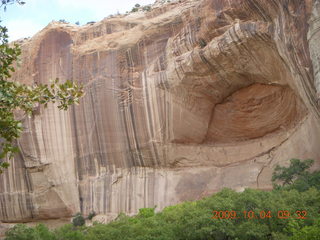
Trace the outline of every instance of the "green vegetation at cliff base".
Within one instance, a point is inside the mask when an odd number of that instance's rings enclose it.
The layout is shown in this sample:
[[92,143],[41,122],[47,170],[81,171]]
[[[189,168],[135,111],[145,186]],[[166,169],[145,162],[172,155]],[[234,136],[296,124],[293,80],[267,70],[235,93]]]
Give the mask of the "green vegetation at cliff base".
[[262,240],[266,239],[283,240],[287,239],[294,240],[315,240],[320,239],[320,171],[310,173],[308,170],[312,164],[311,160],[302,161],[292,158],[290,167],[276,167],[273,175],[274,189],[270,191],[247,189],[243,192],[239,193],[229,189],[225,189],[211,196],[198,201],[188,202],[168,207],[156,214],[153,208],[140,209],[139,214],[132,218],[121,213],[116,220],[108,224],[101,224],[97,223],[90,227],[67,225],[52,231],[42,224],[32,228],[21,224],[17,225],[6,233],[6,240],[212,240]]

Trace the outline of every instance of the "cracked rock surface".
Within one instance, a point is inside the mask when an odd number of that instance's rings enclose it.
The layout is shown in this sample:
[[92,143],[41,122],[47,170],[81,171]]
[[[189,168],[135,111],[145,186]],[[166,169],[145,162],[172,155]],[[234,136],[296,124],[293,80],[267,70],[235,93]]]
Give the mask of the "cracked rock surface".
[[93,211],[110,219],[120,213],[135,214],[139,208],[157,206],[157,210],[182,201],[194,200],[213,193],[224,187],[230,187],[240,191],[247,187],[270,189],[272,170],[276,164],[287,164],[290,158],[316,159],[315,169],[320,167],[320,116],[318,101],[320,81],[319,77],[320,41],[319,24],[320,3],[316,0],[287,1],[283,0],[182,0],[169,3],[156,2],[150,12],[141,12],[105,19],[97,23],[79,26],[53,22],[32,38],[22,42],[22,65],[13,76],[13,80],[29,84],[46,83],[51,79],[71,79],[84,83],[86,94],[79,106],[71,107],[67,112],[59,111],[54,105],[38,109],[32,117],[24,120],[25,131],[18,143],[22,151],[11,162],[11,166],[5,174],[0,175],[0,222],[23,222],[67,218],[80,211],[86,216]]

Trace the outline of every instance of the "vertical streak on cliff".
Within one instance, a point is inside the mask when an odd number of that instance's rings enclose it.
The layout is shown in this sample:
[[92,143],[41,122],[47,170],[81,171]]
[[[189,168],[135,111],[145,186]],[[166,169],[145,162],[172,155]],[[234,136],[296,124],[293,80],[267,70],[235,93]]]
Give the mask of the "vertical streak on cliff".
[[309,22],[308,40],[310,51],[311,49],[311,58],[313,67],[314,81],[315,86],[317,93],[317,99],[319,105],[320,101],[319,103],[320,96],[320,63],[319,65],[320,59],[320,49],[319,45],[320,31],[320,1],[318,0],[313,0],[312,13]]

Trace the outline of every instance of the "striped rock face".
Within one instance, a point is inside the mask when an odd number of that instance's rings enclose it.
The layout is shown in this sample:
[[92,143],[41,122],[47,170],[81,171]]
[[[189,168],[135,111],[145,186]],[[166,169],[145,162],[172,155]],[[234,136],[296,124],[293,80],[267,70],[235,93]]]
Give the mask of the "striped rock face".
[[71,79],[84,84],[86,94],[79,106],[75,106],[65,112],[58,110],[54,105],[36,110],[32,117],[24,120],[25,131],[18,144],[22,151],[11,162],[11,166],[6,173],[0,176],[0,220],[6,222],[31,221],[69,217],[80,210],[85,215],[93,211],[110,219],[122,212],[133,215],[140,208],[157,206],[157,209],[186,200],[194,200],[215,192],[224,187],[230,187],[240,191],[247,187],[270,189],[272,170],[276,164],[287,164],[290,158],[311,158],[316,160],[315,169],[320,167],[320,137],[319,112],[317,101],[318,72],[320,51],[317,43],[320,39],[317,26],[319,4],[315,1],[231,0],[190,0],[163,4],[158,1],[150,12],[141,12],[105,19],[97,23],[80,27],[61,23],[52,23],[32,38],[22,42],[22,65],[13,76],[13,80],[29,84],[46,82],[57,77],[62,80]]

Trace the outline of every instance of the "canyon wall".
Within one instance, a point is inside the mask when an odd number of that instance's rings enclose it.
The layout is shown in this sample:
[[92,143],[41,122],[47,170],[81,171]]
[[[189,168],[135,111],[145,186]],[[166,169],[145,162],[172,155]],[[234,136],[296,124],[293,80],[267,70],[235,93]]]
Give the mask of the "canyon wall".
[[117,16],[83,26],[53,22],[33,37],[21,42],[23,51],[21,64],[12,80],[28,84],[49,83],[50,79],[71,79],[84,84],[86,94],[79,105],[71,107],[68,111],[59,111],[55,105],[36,108],[31,118],[23,119],[25,130],[18,144],[21,151],[11,162],[11,166],[0,178],[0,220],[4,222],[25,222],[69,217],[80,211],[87,216],[92,210],[111,219],[120,213],[135,214],[139,208],[155,206],[159,209],[182,201],[198,199],[211,194],[226,186],[240,191],[247,187],[271,190],[271,174],[276,164],[287,165],[290,158],[311,158],[317,160],[313,168],[320,168],[320,129],[318,99],[320,89],[319,70],[319,2],[308,0],[185,0],[162,4],[158,2],[148,11]]

